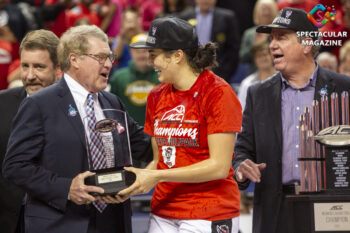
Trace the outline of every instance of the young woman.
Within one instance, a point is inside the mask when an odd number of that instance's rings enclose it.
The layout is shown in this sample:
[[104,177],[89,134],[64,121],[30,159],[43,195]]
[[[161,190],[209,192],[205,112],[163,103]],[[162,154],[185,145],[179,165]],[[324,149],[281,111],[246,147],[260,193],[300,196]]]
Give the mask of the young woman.
[[170,17],[153,20],[147,40],[144,44],[130,45],[139,48],[148,48],[151,63],[157,72],[161,84],[152,89],[148,97],[145,128],[145,132],[153,136],[152,141],[154,160],[144,169],[124,168],[137,174],[136,182],[116,196],[121,202],[133,195],[148,192],[156,185],[151,204],[152,213],[150,217],[149,232],[156,233],[165,232],[169,233],[176,232],[238,232],[239,200],[239,191],[236,183],[232,178],[233,170],[231,165],[233,154],[235,135],[241,128],[241,106],[232,89],[224,80],[207,69],[216,66],[216,46],[212,43],[199,46],[195,29],[187,22],[177,18]]

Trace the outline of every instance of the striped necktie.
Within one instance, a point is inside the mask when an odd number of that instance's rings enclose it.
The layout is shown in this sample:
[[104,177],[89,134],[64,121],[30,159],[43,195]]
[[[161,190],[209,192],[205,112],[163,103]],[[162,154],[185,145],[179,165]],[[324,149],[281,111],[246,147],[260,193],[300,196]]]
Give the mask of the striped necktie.
[[[104,148],[102,143],[102,139],[100,133],[96,131],[95,130],[95,125],[97,121],[96,120],[94,108],[94,100],[93,98],[94,94],[90,93],[87,98],[87,104],[86,108],[87,120],[89,135],[90,139],[89,146],[91,157],[92,165],[94,170],[98,169],[102,169],[107,167],[107,163],[106,161]],[[98,201],[94,201],[93,204],[97,209],[97,210],[101,212],[105,209],[107,205],[102,203]]]

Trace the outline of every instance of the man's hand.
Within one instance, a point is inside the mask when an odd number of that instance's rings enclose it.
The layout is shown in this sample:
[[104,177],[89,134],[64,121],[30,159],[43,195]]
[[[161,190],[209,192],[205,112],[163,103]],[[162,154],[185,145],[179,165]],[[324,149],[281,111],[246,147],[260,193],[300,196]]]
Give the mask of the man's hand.
[[247,159],[243,161],[236,170],[235,177],[236,175],[236,180],[239,182],[243,182],[247,179],[248,179],[254,182],[258,183],[260,182],[261,172],[259,172],[265,168],[266,168],[266,163],[257,164],[252,161],[248,159]]
[[86,172],[78,174],[75,178],[73,178],[70,188],[69,195],[69,197],[71,201],[78,205],[87,204],[88,204],[96,200],[97,199],[88,193],[90,192],[101,193],[101,194],[105,192],[102,188],[94,186],[89,186],[85,185],[84,180],[86,177],[94,175],[95,174],[89,171],[86,171]]

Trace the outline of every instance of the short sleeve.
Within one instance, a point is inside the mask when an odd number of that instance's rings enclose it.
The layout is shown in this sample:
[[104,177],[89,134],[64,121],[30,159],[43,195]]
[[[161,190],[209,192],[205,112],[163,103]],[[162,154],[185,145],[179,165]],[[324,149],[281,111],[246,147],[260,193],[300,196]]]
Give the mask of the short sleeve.
[[233,90],[229,85],[221,85],[212,89],[212,90],[206,98],[206,101],[204,101],[205,106],[205,115],[207,123],[208,134],[220,133],[225,132],[241,132],[242,116],[242,109],[240,103]]
[[148,96],[147,100],[146,115],[145,119],[144,132],[152,136],[155,136],[153,135],[154,129],[154,120],[153,118],[154,114],[153,114],[155,106],[154,103],[154,98],[155,96],[152,90]]

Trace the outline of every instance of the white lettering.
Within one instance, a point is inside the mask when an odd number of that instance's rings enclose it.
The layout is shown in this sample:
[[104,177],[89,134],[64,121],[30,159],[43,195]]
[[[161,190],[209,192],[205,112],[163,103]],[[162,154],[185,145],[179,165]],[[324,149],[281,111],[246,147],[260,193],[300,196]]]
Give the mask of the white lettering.
[[183,117],[183,115],[181,114],[169,114],[169,115],[163,118],[162,120],[167,121],[182,121]]
[[285,24],[289,25],[291,21],[291,19],[287,19],[282,17],[277,17],[273,22],[273,24],[279,24],[277,23]]
[[156,38],[151,36],[147,36],[147,40],[145,40],[149,43],[154,44],[156,43]]
[[315,41],[309,40],[302,40],[302,45],[307,46],[342,46],[342,41],[340,40],[313,40]]
[[297,31],[296,33],[297,37],[323,37],[323,38],[327,37],[331,37],[333,38],[338,37],[342,37],[347,38],[347,32],[345,31],[336,32],[332,31],[326,31],[322,32],[314,31]]
[[169,128],[155,127],[155,128],[154,132],[155,136],[160,136],[158,137],[164,136],[169,138],[169,139],[174,136],[183,137],[185,136],[195,139],[198,133],[198,132],[197,128],[182,128],[180,124],[180,127],[176,128]]

